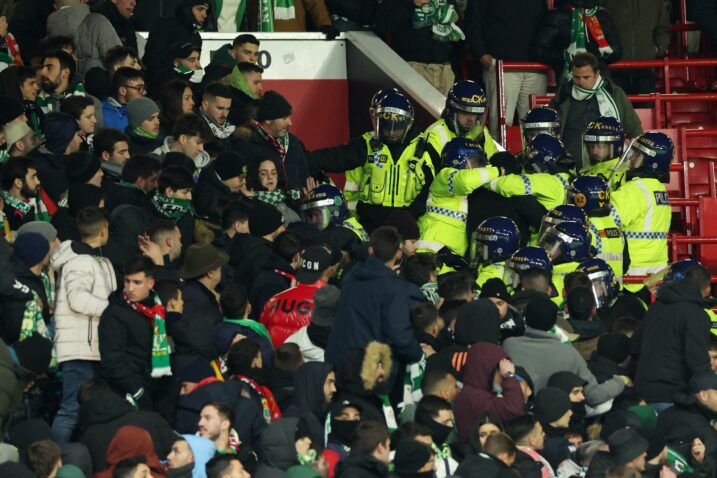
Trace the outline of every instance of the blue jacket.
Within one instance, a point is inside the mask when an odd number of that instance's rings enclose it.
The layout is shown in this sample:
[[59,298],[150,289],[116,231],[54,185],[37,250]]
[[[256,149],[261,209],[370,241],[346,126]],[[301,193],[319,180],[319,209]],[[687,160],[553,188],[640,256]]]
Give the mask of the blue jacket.
[[113,128],[118,130],[124,132],[128,126],[128,119],[126,111],[126,106],[119,103],[113,97],[109,97],[102,101],[103,127],[108,128]]
[[342,292],[335,319],[325,352],[325,361],[335,364],[345,350],[351,347],[365,347],[371,340],[387,344],[391,347],[393,355],[406,363],[418,361],[421,357],[422,351],[413,334],[410,319],[410,308],[425,299],[418,287],[402,280],[390,269],[372,254],[363,262],[356,265],[343,281]]

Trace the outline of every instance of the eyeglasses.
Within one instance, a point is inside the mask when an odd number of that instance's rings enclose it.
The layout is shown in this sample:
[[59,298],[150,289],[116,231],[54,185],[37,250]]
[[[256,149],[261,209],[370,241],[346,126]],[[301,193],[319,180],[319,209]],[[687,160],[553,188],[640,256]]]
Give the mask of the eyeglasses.
[[136,90],[140,93],[144,93],[143,94],[147,92],[146,85],[130,86],[132,85],[122,85],[123,87]]

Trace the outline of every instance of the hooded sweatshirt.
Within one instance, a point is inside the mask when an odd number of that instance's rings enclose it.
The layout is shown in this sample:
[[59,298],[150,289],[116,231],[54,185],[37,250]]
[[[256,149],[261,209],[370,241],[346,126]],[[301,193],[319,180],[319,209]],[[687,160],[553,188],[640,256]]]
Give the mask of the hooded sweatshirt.
[[188,434],[182,435],[182,437],[188,442],[194,456],[194,465],[192,474],[192,478],[206,478],[206,463],[212,459],[216,452],[216,449],[214,443],[208,439]]
[[299,423],[299,418],[282,418],[268,426],[261,436],[262,461],[257,470],[253,475],[254,478],[282,478],[287,470],[292,466],[299,464],[295,443],[296,430]]
[[323,390],[326,379],[333,368],[331,364],[320,362],[309,362],[302,365],[296,372],[294,378],[295,389],[294,387],[292,404],[287,409],[284,416],[301,416],[307,413],[313,414],[321,423],[325,420],[329,405],[325,399]]

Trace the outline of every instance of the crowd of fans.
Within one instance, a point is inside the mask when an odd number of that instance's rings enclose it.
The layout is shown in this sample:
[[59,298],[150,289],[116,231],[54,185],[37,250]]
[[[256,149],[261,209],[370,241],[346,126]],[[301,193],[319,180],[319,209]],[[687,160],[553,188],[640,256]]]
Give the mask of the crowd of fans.
[[[284,0],[255,2],[184,0],[151,28],[143,57],[138,56],[133,1],[25,0],[0,3],[0,144],[0,477],[50,478],[268,478],[461,477],[510,478],[714,477],[717,461],[717,349],[709,269],[691,259],[669,264],[666,248],[672,213],[665,187],[675,147],[662,132],[645,132],[625,93],[654,89],[654,77],[635,71],[609,77],[608,62],[664,56],[669,42],[669,19],[664,2],[575,0],[548,12],[543,1],[356,1]],[[422,132],[415,124],[411,100],[393,87],[376,92],[369,107],[372,129],[345,144],[310,152],[292,132],[292,106],[278,91],[263,91],[258,38],[243,32],[201,66],[202,32],[304,31],[308,20],[331,40],[342,30],[371,29],[391,36],[393,49],[448,98],[441,118]],[[559,89],[550,105],[528,110],[527,94],[545,92],[548,80],[540,73],[517,72],[506,77],[509,124],[519,114],[524,149],[513,155],[492,139],[495,59],[538,59],[554,67]],[[471,80],[455,80],[452,65],[457,42],[465,40],[483,66],[487,91]],[[345,173],[343,191],[336,187],[332,173]]]

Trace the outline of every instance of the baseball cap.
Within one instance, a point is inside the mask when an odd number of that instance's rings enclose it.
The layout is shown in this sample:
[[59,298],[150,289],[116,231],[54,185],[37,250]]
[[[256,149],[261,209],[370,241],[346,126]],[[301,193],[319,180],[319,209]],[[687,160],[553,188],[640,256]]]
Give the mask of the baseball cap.
[[305,249],[302,255],[300,269],[296,275],[297,282],[306,283],[312,283],[316,282],[327,268],[334,264],[332,256],[332,252],[326,245],[312,245]]

